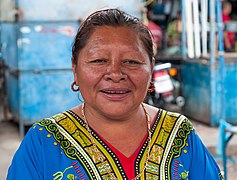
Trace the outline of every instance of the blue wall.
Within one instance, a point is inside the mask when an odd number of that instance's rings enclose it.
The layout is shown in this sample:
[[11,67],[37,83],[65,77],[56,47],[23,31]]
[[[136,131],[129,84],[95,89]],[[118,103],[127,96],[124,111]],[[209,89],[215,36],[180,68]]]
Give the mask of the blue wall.
[[76,31],[79,26],[78,22],[36,22],[22,22],[20,23],[2,23],[2,38],[4,58],[8,67],[6,74],[7,80],[7,96],[10,109],[16,117],[18,117],[21,123],[26,124],[31,124],[41,119],[69,109],[81,103],[78,98],[78,93],[72,92],[70,86],[73,81],[73,74],[71,68],[71,47]]
[[14,69],[25,70],[29,70],[60,69],[71,68],[71,46],[76,32],[79,26],[79,24],[75,22],[60,22],[55,23],[49,22],[22,22],[20,23],[2,23],[2,33],[3,53],[6,60],[7,65]]
[[[213,91],[211,88],[210,68],[209,61],[188,61],[183,64],[182,73],[182,91],[186,101],[184,108],[184,114],[189,117],[194,119],[208,124],[212,126],[217,126],[221,118],[222,107],[223,103],[222,104],[221,98],[222,88],[224,88],[224,100],[225,112],[226,120],[232,123],[237,123],[237,75],[237,62],[225,62],[225,70],[226,72],[224,82],[224,87],[221,86],[219,65],[217,64],[215,68],[215,88]],[[211,93],[214,93],[215,101],[211,103]],[[213,112],[211,112],[211,106],[213,106]]]

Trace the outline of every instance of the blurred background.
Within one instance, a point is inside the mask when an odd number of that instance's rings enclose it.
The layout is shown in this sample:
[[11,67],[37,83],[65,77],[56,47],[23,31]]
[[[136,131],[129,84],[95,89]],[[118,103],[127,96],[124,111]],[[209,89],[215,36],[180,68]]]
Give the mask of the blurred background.
[[216,0],[94,0],[85,1],[81,0],[36,0],[32,1],[22,0],[0,0],[0,168],[0,179],[5,179],[8,167],[11,162],[12,156],[18,147],[22,139],[30,126],[41,119],[66,110],[81,103],[81,95],[72,92],[70,86],[73,80],[73,76],[71,68],[71,47],[74,37],[82,21],[93,11],[108,7],[118,8],[141,19],[147,25],[154,37],[156,65],[153,72],[153,80],[155,84],[155,92],[148,95],[145,101],[152,105],[172,111],[180,112],[190,118],[204,143],[215,157],[222,170],[229,179],[236,179],[237,171],[236,157],[237,153],[237,138],[233,135],[237,134],[237,10],[237,0],[226,1]]

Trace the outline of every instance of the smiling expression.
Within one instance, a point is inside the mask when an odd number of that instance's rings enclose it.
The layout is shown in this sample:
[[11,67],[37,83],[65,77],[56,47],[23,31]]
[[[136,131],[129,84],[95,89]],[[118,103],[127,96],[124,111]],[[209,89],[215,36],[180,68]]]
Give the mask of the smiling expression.
[[101,26],[94,30],[94,31],[89,38],[87,43],[83,49],[79,53],[77,61],[77,65],[73,63],[74,80],[79,87],[84,100],[88,108],[93,109],[105,115],[113,117],[118,116],[122,116],[137,108],[141,103],[143,101],[147,91],[151,77],[152,67],[148,54],[145,50],[137,34],[131,28],[123,27]]

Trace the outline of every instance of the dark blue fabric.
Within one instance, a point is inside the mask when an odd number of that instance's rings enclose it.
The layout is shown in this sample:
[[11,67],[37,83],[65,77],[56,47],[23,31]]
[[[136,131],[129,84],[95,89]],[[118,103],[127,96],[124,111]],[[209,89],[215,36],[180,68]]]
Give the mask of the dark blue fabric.
[[52,180],[52,179],[59,180],[70,180],[79,179],[83,180],[89,179],[85,171],[79,163],[78,161],[68,158],[61,148],[59,144],[55,144],[56,142],[53,136],[48,137],[49,133],[45,129],[38,125],[34,125],[28,132],[16,153],[14,157],[11,165],[8,172],[7,180]]
[[186,142],[186,145],[182,150],[180,157],[177,158],[172,161],[171,170],[172,178],[170,179],[201,180],[217,180],[221,179],[220,176],[220,171],[218,166],[213,158],[207,149],[204,145],[199,137],[196,133],[194,129],[189,135],[189,136]]

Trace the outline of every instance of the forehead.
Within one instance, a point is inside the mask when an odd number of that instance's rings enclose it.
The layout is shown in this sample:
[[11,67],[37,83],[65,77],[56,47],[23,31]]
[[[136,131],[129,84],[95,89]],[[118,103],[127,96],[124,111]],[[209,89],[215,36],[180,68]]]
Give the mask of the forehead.
[[109,40],[113,41],[114,39],[112,38],[115,38],[121,40],[127,41],[131,40],[135,41],[139,41],[139,37],[137,32],[133,29],[129,27],[119,26],[120,27],[106,26],[98,26],[100,27],[96,27],[89,38],[89,40],[93,39],[94,40],[98,39],[102,40]]
[[95,56],[99,54],[111,54],[109,55],[116,53],[127,55],[131,55],[131,54],[139,56],[148,56],[148,54],[146,51],[142,42],[139,38],[138,34],[134,30],[129,27],[124,27],[102,26],[98,26],[92,33],[87,40],[87,42],[80,52],[78,57],[91,56]]

